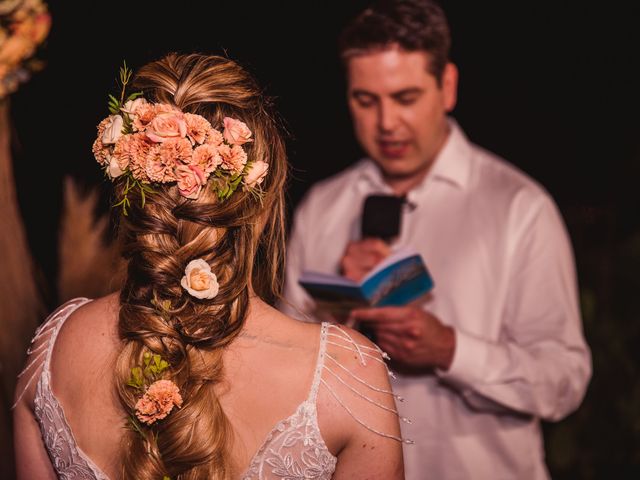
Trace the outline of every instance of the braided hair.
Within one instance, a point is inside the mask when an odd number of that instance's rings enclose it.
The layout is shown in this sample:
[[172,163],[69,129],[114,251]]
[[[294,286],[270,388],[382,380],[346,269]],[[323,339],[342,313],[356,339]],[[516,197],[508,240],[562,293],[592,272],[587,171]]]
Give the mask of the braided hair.
[[[174,479],[229,478],[231,471],[229,448],[232,430],[214,388],[223,378],[222,352],[241,331],[247,314],[251,289],[264,300],[272,304],[279,298],[282,286],[284,238],[283,195],[287,167],[284,146],[277,123],[269,112],[269,104],[251,76],[235,62],[219,56],[170,54],[139,69],[133,84],[150,101],[174,105],[184,112],[202,115],[214,126],[221,126],[225,116],[241,119],[253,132],[254,142],[244,145],[250,161],[263,160],[269,164],[269,171],[262,185],[263,195],[257,196],[240,188],[224,202],[209,188],[205,188],[197,200],[185,199],[174,184],[154,187],[155,193],[146,196],[144,204],[134,190],[128,193],[131,203],[129,214],[120,220],[119,232],[127,265],[127,274],[120,296],[118,331],[123,344],[117,360],[116,375],[117,394],[126,411],[133,411],[136,403],[135,392],[126,386],[132,367],[141,364],[145,352],[159,354],[170,363],[169,378],[179,387],[184,403],[157,426],[144,432],[128,432],[122,447],[124,479],[161,478],[166,475]],[[194,258],[203,258],[217,275],[220,288],[216,298],[201,301],[191,296],[179,285],[186,266]],[[124,187],[116,183],[116,194]]]

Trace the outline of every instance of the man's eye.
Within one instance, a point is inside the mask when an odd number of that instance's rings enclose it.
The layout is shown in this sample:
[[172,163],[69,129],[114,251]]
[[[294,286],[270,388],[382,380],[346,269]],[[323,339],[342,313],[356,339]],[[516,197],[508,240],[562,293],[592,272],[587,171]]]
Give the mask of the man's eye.
[[397,102],[402,105],[410,105],[416,102],[418,98],[418,96],[414,95],[410,95],[406,96],[402,96],[397,98]]
[[371,107],[376,103],[372,100],[368,99],[356,99],[356,101],[360,107],[367,108]]
[[358,106],[364,108],[368,108],[374,106],[376,102],[375,98],[369,96],[363,95],[356,95],[353,97]]

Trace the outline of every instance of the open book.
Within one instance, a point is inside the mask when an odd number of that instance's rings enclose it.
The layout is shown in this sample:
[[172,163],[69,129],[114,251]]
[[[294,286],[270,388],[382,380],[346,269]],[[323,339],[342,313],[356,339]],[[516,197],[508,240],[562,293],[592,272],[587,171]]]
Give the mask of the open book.
[[396,252],[388,257],[380,263],[359,282],[355,282],[341,276],[309,271],[304,271],[299,279],[299,283],[315,300],[319,308],[327,309],[333,312],[347,312],[354,308],[365,306],[400,306],[408,303],[431,290],[434,284],[421,256],[414,251],[404,249]]

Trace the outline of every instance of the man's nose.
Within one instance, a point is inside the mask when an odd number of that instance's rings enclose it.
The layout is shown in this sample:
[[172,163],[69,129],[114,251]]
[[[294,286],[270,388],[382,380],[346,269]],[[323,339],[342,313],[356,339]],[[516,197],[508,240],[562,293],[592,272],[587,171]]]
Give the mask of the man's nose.
[[378,127],[381,132],[392,132],[396,128],[398,121],[398,114],[397,110],[393,105],[389,103],[381,102],[378,109]]

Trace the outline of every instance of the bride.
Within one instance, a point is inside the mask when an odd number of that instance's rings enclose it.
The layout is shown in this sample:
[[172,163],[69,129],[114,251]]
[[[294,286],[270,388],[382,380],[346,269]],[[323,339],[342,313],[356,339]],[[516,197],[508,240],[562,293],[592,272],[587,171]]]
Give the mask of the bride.
[[402,439],[383,353],[363,336],[343,326],[297,322],[272,308],[281,291],[283,265],[283,195],[287,168],[283,144],[267,102],[251,77],[234,62],[217,56],[171,54],[142,68],[130,85],[131,72],[124,67],[120,79],[123,90],[109,99],[110,116],[100,123],[92,152],[115,189],[114,209],[121,211],[119,232],[128,266],[124,287],[118,293],[99,299],[75,299],[59,307],[37,331],[15,394],[14,423],[18,479],[75,478],[103,479],[350,478],[402,479]]

